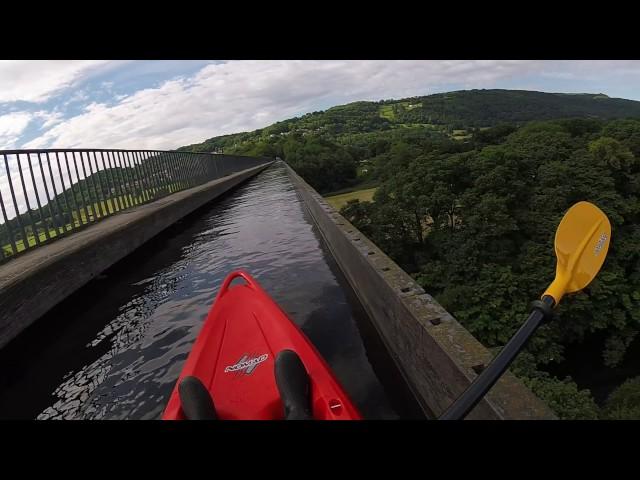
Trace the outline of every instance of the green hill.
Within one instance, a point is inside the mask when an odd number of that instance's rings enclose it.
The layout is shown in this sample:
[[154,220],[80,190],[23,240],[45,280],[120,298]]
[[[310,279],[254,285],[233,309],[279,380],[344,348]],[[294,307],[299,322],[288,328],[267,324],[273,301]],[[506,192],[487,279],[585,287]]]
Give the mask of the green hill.
[[385,100],[377,102],[356,102],[282,121],[256,131],[214,137],[197,144],[185,146],[181,150],[202,151],[213,151],[221,149],[229,153],[251,153],[258,143],[275,144],[284,137],[296,133],[303,136],[320,135],[339,144],[348,144],[353,135],[404,128],[423,129],[451,134],[456,130],[491,127],[503,123],[522,123],[534,120],[547,120],[570,117],[604,119],[640,117],[640,102],[614,98],[601,94],[570,94],[512,90],[467,90],[396,100]]
[[509,90],[469,90],[402,99],[373,102],[359,101],[275,123],[263,129],[211,138],[201,143],[181,147],[180,151],[219,151],[241,155],[281,157],[316,189],[323,194],[361,184],[373,186],[379,181],[379,167],[389,162],[401,165],[406,158],[418,156],[421,152],[436,150],[446,153],[466,151],[479,145],[495,143],[528,122],[571,118],[581,120],[571,127],[594,132],[604,121],[620,118],[640,118],[640,102],[606,97],[602,94],[567,94]]

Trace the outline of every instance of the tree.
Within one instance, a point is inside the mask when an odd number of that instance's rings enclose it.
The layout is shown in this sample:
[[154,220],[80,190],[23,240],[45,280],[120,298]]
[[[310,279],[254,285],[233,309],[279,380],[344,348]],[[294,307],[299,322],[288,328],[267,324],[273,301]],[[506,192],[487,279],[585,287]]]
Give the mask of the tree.
[[640,420],[640,376],[628,380],[614,390],[607,400],[602,413],[602,418],[612,420]]
[[321,193],[325,193],[343,188],[350,185],[357,179],[357,162],[345,148],[334,144],[320,137],[310,136],[306,137],[291,135],[284,143],[282,147],[283,159],[313,187]]
[[561,419],[568,420],[597,420],[599,417],[599,409],[593,399],[589,390],[585,389],[580,390],[574,382],[569,378],[561,380],[545,376],[525,380],[525,384],[535,392],[539,397],[545,401],[550,408],[556,412]]
[[[604,365],[615,366],[622,360],[631,341],[640,331],[640,171],[637,158],[628,146],[622,133],[618,138],[603,136],[609,125],[572,122],[537,122],[523,126],[494,145],[479,146],[465,153],[451,153],[444,144],[411,158],[406,145],[395,151],[397,158],[388,158],[381,184],[366,212],[367,228],[374,241],[389,255],[414,274],[417,281],[485,345],[497,348],[504,344],[520,325],[532,298],[537,298],[553,277],[555,261],[552,245],[556,227],[567,209],[577,201],[588,200],[602,208],[613,223],[613,240],[603,269],[587,289],[564,300],[557,311],[563,320],[541,328],[526,349],[534,360],[536,372],[550,362],[562,362],[564,345],[582,341],[588,335],[604,331],[608,335],[602,354]],[[532,384],[567,418],[593,418],[596,412],[589,392],[580,390],[572,381],[529,375],[536,380]],[[356,214],[352,220],[359,228],[361,219]]]

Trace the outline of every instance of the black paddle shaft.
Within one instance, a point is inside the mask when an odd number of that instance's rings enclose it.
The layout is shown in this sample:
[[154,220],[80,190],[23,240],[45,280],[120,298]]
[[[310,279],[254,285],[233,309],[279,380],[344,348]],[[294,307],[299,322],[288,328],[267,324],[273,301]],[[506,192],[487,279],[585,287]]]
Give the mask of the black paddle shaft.
[[551,296],[544,296],[542,301],[533,302],[533,310],[527,320],[493,360],[481,373],[466,390],[449,408],[438,420],[456,420],[463,419],[477,404],[491,388],[507,369],[532,335],[543,322],[551,318],[554,301]]

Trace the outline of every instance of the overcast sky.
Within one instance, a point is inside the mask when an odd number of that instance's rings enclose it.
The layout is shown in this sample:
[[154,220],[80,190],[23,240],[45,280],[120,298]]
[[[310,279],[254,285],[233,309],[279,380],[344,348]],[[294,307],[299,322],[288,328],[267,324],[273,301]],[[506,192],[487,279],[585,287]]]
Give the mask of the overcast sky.
[[503,88],[574,93],[604,93],[612,97],[640,100],[640,61],[0,61],[0,149],[25,148],[125,148],[172,149],[219,135],[261,128],[277,121],[357,100],[377,100],[422,95],[454,90],[480,88]]

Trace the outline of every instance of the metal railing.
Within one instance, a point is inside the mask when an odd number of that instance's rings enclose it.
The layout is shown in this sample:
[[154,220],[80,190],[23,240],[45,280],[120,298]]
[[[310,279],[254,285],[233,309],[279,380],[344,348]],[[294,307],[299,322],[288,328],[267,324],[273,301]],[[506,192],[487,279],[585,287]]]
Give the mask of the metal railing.
[[174,151],[79,149],[49,149],[45,150],[0,150],[0,264],[17,255],[73,233],[118,212],[159,199],[166,196],[267,162],[272,159]]

